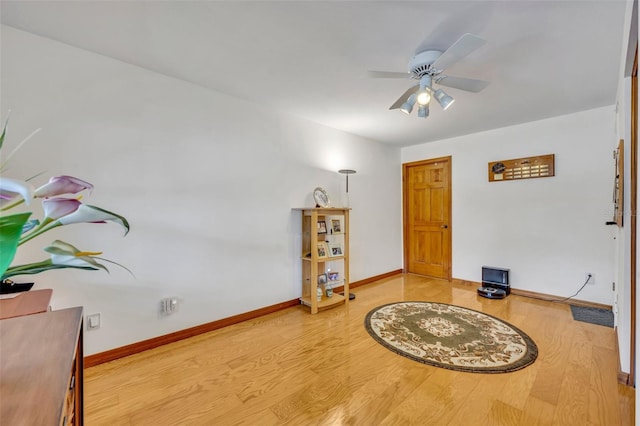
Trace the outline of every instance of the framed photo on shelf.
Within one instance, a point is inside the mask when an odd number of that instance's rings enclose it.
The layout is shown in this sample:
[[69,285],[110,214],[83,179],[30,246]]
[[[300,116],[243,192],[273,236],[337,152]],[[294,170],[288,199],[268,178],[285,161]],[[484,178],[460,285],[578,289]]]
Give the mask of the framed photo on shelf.
[[327,232],[327,226],[326,221],[322,220],[319,220],[317,223],[317,233],[320,234],[326,234]]
[[342,232],[341,228],[341,224],[339,219],[333,219],[332,222],[332,233],[340,233]]
[[337,272],[330,272],[327,274],[328,276],[329,281],[338,281],[339,279],[339,273]]
[[343,254],[342,245],[338,243],[333,243],[335,244],[329,244],[328,249],[329,247],[329,254],[331,257],[342,256]]
[[317,283],[320,284],[326,284],[327,282],[327,274],[319,274],[317,278]]
[[325,242],[321,242],[317,244],[317,250],[318,258],[325,258],[329,257],[329,250],[327,245]]

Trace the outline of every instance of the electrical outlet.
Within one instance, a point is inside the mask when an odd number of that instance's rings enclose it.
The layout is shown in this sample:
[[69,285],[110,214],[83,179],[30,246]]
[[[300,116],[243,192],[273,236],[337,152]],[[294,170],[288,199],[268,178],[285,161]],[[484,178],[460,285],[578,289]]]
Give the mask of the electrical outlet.
[[585,282],[589,285],[595,285],[595,274],[588,272],[586,272],[585,275]]
[[101,315],[100,313],[97,313],[93,314],[87,315],[86,319],[87,325],[87,330],[92,330],[99,329],[101,325]]
[[170,298],[165,298],[161,300],[160,304],[160,308],[161,314],[165,315],[169,315],[172,314],[177,311],[178,305],[178,299],[174,297]]

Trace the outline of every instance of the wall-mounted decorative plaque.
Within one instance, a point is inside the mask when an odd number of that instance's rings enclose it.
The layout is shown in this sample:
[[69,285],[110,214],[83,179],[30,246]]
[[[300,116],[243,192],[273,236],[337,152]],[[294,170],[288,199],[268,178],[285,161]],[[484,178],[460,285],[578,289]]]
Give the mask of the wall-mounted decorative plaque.
[[516,180],[554,176],[554,154],[535,156],[531,157],[496,161],[488,163],[488,170],[489,182],[511,180]]
[[624,160],[624,140],[620,139],[617,150],[614,151],[615,167],[614,192],[613,198],[614,204],[614,221],[619,227],[623,227],[623,202]]

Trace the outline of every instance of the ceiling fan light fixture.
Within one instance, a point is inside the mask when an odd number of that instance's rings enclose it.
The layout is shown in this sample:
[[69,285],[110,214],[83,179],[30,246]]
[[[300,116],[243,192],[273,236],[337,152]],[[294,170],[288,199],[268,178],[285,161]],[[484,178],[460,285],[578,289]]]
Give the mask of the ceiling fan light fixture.
[[442,89],[439,89],[435,91],[434,95],[436,99],[440,105],[443,109],[443,110],[447,110],[454,102],[454,98],[445,93]]
[[428,90],[425,88],[426,89],[422,89],[418,92],[417,99],[417,103],[422,106],[426,105],[430,102],[431,96]]
[[414,92],[400,108],[401,111],[408,115],[411,113],[416,102],[416,95]]
[[[443,73],[448,68],[478,49],[487,41],[467,32],[445,50],[426,50],[427,41],[423,42],[409,62],[408,73],[411,79],[419,80],[419,84],[414,84],[410,87],[390,106],[389,110],[399,109],[409,115],[417,102],[419,108],[418,116],[422,118],[428,117],[431,98],[435,98],[443,110],[447,110],[455,100],[441,89],[433,89],[433,83],[474,93],[481,92],[490,82],[468,78],[449,76]],[[407,78],[405,73],[374,71],[369,74],[375,77]]]
[[420,105],[428,105],[431,99],[431,93],[432,77],[429,75],[423,75],[420,80],[420,89],[416,92],[417,96],[417,103]]

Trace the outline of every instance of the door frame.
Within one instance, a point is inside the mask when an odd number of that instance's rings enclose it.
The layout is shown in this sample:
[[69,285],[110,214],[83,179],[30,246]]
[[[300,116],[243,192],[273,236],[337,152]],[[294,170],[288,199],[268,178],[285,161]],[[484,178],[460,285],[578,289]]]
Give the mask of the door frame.
[[402,164],[402,182],[403,234],[403,269],[406,274],[408,271],[408,250],[409,252],[408,235],[409,231],[408,226],[408,204],[407,187],[407,173],[408,167],[417,166],[446,161],[448,165],[448,172],[449,176],[447,186],[447,190],[449,193],[449,198],[448,215],[447,219],[449,231],[447,234],[449,239],[447,258],[448,266],[446,279],[451,282],[452,280],[452,253],[453,249],[452,244],[452,156],[444,156],[435,158],[416,161]]
[[637,78],[638,70],[638,47],[636,46],[633,66],[631,76],[631,123],[630,136],[631,154],[630,163],[631,167],[630,179],[631,183],[630,196],[630,208],[631,212],[630,219],[630,297],[630,359],[629,376],[626,384],[635,388],[636,380],[636,336],[637,328],[636,324],[637,310],[636,306],[637,296],[637,280],[636,276],[637,272],[637,213],[638,209],[637,204],[638,178],[637,172],[638,162],[638,86]]

